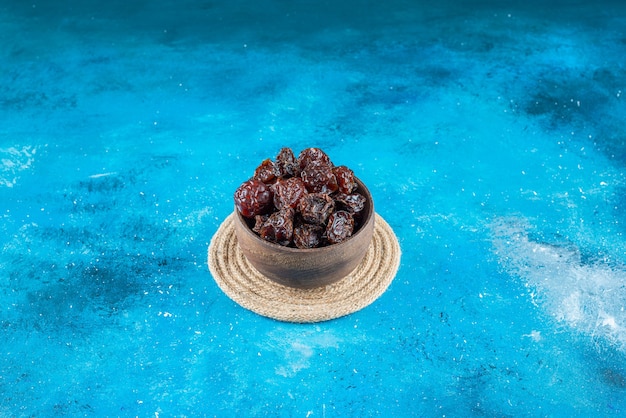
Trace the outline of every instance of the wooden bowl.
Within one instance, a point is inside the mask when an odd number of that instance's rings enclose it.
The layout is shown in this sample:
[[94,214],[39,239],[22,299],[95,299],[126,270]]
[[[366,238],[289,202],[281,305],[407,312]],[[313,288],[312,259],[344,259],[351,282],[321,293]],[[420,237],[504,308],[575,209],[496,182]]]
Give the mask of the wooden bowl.
[[315,288],[333,283],[345,277],[354,270],[363,259],[371,242],[374,229],[374,205],[370,192],[360,180],[356,179],[358,185],[357,192],[363,195],[367,200],[365,207],[361,212],[362,216],[359,228],[350,238],[343,242],[323,247],[308,249],[301,249],[282,246],[265,240],[252,231],[248,220],[235,209],[234,223],[238,244],[246,258],[261,273],[273,281],[288,286],[304,289]]

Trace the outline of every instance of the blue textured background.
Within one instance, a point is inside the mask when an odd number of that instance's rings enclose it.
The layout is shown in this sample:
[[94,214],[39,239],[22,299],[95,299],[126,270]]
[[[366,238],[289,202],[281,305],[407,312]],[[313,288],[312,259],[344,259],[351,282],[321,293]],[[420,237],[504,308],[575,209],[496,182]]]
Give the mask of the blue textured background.
[[[0,1],[0,416],[284,416],[620,416],[626,412],[626,251],[625,231],[626,5],[619,1],[496,2],[492,1],[287,1]],[[350,166],[372,191],[378,212],[393,226],[404,252],[399,273],[387,292],[369,308],[347,317],[314,325],[287,324],[260,317],[239,307],[218,290],[206,266],[206,247],[221,221],[233,210],[232,193],[262,159],[275,156],[281,147],[321,146],[335,162]]]

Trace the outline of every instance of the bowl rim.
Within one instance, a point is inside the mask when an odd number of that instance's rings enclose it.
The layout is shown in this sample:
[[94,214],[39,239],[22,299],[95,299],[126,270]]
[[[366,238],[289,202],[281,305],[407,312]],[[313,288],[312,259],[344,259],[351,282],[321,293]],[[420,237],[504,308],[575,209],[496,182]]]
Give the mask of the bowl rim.
[[245,234],[254,237],[261,245],[270,249],[282,251],[289,253],[298,254],[320,253],[332,251],[351,242],[356,237],[361,234],[362,231],[366,229],[365,226],[373,222],[375,213],[374,204],[370,191],[360,179],[355,176],[355,180],[357,183],[357,191],[360,191],[367,198],[366,205],[369,205],[370,209],[367,217],[360,226],[357,232],[352,235],[346,240],[337,244],[328,245],[323,247],[307,248],[303,249],[285,246],[265,240],[258,235],[249,227],[245,217],[239,212],[235,206],[234,211],[238,222],[244,225]]

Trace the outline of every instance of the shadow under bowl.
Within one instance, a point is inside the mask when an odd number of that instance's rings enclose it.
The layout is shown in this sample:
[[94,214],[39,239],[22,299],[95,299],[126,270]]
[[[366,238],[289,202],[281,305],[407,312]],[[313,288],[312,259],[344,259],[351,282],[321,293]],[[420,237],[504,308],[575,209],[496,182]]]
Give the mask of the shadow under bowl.
[[249,262],[263,275],[276,282],[287,286],[304,289],[309,289],[327,285],[336,282],[350,274],[359,264],[363,260],[372,240],[375,216],[373,201],[369,189],[357,178],[357,192],[363,195],[366,199],[365,208],[360,212],[361,218],[358,228],[354,234],[344,242],[323,247],[308,249],[301,249],[283,246],[264,240],[251,229],[253,221],[244,217],[235,209],[234,223],[238,245]]

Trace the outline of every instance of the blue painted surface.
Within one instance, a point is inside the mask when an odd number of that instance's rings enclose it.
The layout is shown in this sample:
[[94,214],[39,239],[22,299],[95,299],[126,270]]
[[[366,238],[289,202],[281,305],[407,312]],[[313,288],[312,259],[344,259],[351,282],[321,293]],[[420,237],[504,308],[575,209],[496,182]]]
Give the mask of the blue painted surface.
[[[197,1],[23,2],[1,1],[0,168],[0,416],[317,416],[623,416],[626,410],[626,254],[625,227],[626,7],[619,1],[498,2],[492,1],[392,2],[297,2]],[[404,252],[400,269],[389,290],[369,308],[344,318],[314,325],[282,324],[242,309],[219,291],[205,265],[209,238],[232,209],[232,193],[262,159],[276,155],[281,146],[321,146],[335,161],[350,166],[372,191],[378,212],[393,226]]]

